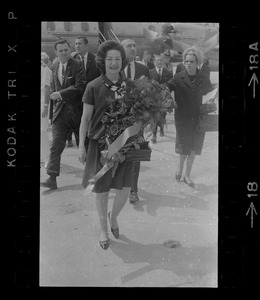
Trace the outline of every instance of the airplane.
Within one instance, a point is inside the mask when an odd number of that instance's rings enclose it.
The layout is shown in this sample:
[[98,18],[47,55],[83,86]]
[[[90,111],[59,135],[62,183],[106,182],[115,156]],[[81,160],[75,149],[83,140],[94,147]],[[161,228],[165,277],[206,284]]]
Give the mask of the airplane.
[[182,54],[185,49],[191,46],[197,46],[203,52],[204,58],[209,60],[209,65],[212,72],[218,70],[219,60],[219,32],[218,25],[209,26],[209,24],[205,25],[193,23],[164,23],[161,28],[161,32],[158,32],[151,30],[144,29],[144,34],[147,39],[149,39],[154,47],[159,49],[164,48],[168,49],[174,57]]
[[218,25],[205,23],[167,23],[145,22],[42,22],[41,26],[42,32],[41,41],[42,51],[46,52],[52,60],[56,57],[53,45],[57,39],[63,38],[69,41],[71,46],[71,52],[75,51],[74,43],[77,36],[85,35],[89,42],[89,51],[95,54],[99,45],[105,40],[110,39],[121,41],[126,38],[130,38],[135,40],[137,48],[137,55],[141,57],[145,49],[150,49],[152,53],[162,52],[169,50],[171,54],[171,62],[182,62],[181,54],[189,45],[196,45],[200,47],[209,61],[211,70],[218,70]]

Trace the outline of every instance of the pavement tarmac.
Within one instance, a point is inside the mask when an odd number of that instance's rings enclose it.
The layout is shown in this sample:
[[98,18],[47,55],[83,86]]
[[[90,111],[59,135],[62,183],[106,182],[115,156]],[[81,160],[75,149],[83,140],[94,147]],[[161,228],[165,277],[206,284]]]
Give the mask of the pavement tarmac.
[[[106,251],[101,248],[98,241],[99,235],[99,224],[95,204],[94,194],[83,195],[84,189],[81,184],[84,166],[79,162],[77,157],[78,151],[74,141],[74,147],[65,149],[62,155],[60,175],[57,179],[58,189],[52,191],[42,187],[40,189],[40,286],[77,287],[217,287],[218,195],[218,132],[207,132],[205,138],[202,154],[196,157],[190,178],[197,184],[195,188],[190,187],[182,181],[176,182],[174,176],[179,157],[175,152],[175,130],[173,114],[168,114],[165,136],[160,137],[158,133],[157,144],[150,144],[152,150],[151,161],[141,162],[141,168],[139,178],[139,193],[140,201],[133,205],[128,201],[118,217],[120,237],[117,241],[109,231],[110,246]],[[110,211],[115,193],[111,189],[108,206]],[[46,169],[41,166],[41,181],[47,179]]]

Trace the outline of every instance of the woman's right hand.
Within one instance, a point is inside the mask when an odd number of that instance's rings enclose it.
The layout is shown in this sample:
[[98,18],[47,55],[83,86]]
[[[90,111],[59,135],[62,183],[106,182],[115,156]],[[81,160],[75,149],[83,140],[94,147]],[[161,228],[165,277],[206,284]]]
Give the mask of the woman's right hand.
[[79,147],[79,151],[78,156],[79,161],[83,164],[85,164],[86,160],[86,150],[84,146],[83,147]]
[[48,106],[46,107],[47,106],[43,106],[42,111],[42,115],[41,113],[42,118],[44,118],[48,116]]

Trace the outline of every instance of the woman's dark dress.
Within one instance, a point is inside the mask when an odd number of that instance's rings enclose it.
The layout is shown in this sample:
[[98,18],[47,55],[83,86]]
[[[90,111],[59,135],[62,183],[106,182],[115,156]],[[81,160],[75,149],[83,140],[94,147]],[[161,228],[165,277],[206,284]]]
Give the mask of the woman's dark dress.
[[[101,76],[88,83],[82,99],[83,103],[94,105],[94,110],[91,122],[91,126],[89,134],[90,142],[88,148],[85,167],[82,184],[85,188],[89,185],[89,181],[103,166],[100,161],[101,155],[101,151],[105,149],[105,144],[99,142],[104,133],[101,129],[102,128],[102,124],[101,120],[107,109],[106,98],[108,97],[115,98],[115,92],[109,89],[104,83],[110,85],[113,83],[102,74]],[[96,182],[93,192],[100,193],[108,192],[111,188],[120,189],[123,187],[131,187],[132,183],[133,162],[128,161],[124,161],[118,165],[114,178],[112,178],[112,168]],[[127,86],[132,84],[129,80],[125,79]],[[121,84],[123,79],[121,77],[117,83]]]
[[173,78],[168,81],[167,85],[171,91],[174,91],[175,96],[175,100],[177,104],[177,109],[175,109],[175,117],[176,135],[175,152],[182,155],[190,155],[191,151],[194,150],[196,155],[200,155],[202,150],[205,134],[204,132],[199,132],[198,129],[200,110],[200,106],[202,105],[202,97],[213,89],[209,77],[209,72],[206,66],[202,69],[197,71],[196,75],[193,82],[187,73],[186,69],[175,74]]

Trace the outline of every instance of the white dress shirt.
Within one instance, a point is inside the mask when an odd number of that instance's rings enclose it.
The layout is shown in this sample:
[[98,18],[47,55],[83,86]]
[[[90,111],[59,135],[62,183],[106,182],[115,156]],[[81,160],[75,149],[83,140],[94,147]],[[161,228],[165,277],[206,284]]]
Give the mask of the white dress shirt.
[[60,63],[59,65],[58,76],[59,80],[62,86],[63,83],[62,74],[62,70],[63,64],[65,68],[66,71],[67,66],[67,62],[64,64]]
[[[135,76],[135,61],[131,61],[133,62],[130,62],[131,72],[131,80],[134,80]],[[127,78],[127,73],[128,65],[127,65],[124,71],[125,71],[125,74]]]

